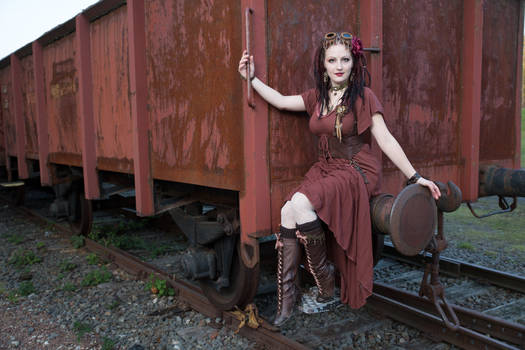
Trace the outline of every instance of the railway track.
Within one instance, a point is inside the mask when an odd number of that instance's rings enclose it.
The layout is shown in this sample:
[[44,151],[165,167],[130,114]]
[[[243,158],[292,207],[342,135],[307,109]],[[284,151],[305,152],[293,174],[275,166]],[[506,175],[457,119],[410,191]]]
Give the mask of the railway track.
[[[417,281],[420,281],[422,272],[405,267],[399,268],[399,263],[384,259],[379,264],[375,272],[390,269],[402,269],[396,272],[397,282],[390,279],[387,286],[380,278],[375,277],[374,294],[369,300],[366,309],[377,312],[353,313],[353,317],[347,317],[345,307],[330,312],[334,318],[340,317],[339,321],[318,327],[312,332],[312,325],[326,317],[310,317],[310,327],[304,327],[306,334],[285,328],[281,334],[264,321],[259,321],[259,327],[253,328],[247,326],[240,328],[240,334],[268,348],[287,349],[298,349],[317,348],[324,340],[341,338],[345,333],[354,336],[385,323],[385,316],[411,326],[427,334],[435,341],[444,341],[466,349],[518,349],[524,347],[525,328],[521,325],[496,318],[490,315],[468,309],[461,306],[451,305],[458,316],[461,326],[452,331],[445,326],[435,311],[435,307],[431,302],[399,288],[391,287],[399,283],[412,286],[411,290],[417,290]],[[242,321],[238,319],[246,316],[248,322],[248,315],[229,311],[221,311],[215,308],[203,294],[200,288],[169,271],[174,261],[169,262],[169,255],[160,260],[155,263],[147,262],[138,257],[140,253],[133,254],[113,247],[107,247],[87,238],[85,246],[105,259],[114,263],[133,275],[145,280],[153,274],[167,281],[175,290],[179,298],[184,300],[195,310],[209,317],[221,317],[230,328],[237,329]],[[49,219],[29,208],[21,207],[20,210],[49,225]],[[268,283],[260,288],[260,292],[273,292],[272,277],[267,277]],[[70,234],[69,225],[53,222],[51,223],[65,234]],[[262,313],[274,311],[260,306],[260,298],[256,301]],[[405,277],[400,272],[403,268],[407,271]],[[267,295],[266,300],[273,300],[273,295]],[[388,247],[386,253],[392,255]],[[458,283],[451,279],[450,284]],[[505,280],[501,276],[497,281]]]

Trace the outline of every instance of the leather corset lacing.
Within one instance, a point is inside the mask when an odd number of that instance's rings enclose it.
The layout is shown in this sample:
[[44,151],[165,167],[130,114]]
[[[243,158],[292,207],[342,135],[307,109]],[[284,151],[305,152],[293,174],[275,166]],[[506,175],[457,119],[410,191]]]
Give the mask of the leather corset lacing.
[[359,172],[363,178],[365,184],[368,184],[368,180],[363,170],[353,158],[361,149],[363,143],[360,135],[347,136],[343,136],[341,142],[335,137],[324,134],[319,137],[318,145],[319,153],[319,157],[326,160],[340,159],[344,159],[348,161],[348,165],[351,166]]

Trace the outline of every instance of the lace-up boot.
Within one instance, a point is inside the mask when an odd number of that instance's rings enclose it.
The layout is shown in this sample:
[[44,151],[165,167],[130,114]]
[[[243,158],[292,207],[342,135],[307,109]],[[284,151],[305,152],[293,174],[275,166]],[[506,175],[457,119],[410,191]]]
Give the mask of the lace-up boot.
[[333,265],[329,263],[326,257],[326,242],[325,233],[319,219],[314,221],[296,226],[300,232],[298,236],[299,240],[305,247],[306,257],[308,268],[315,280],[318,290],[317,302],[324,303],[333,299],[335,287],[334,269]]
[[274,326],[280,327],[289,319],[293,316],[295,305],[300,296],[300,290],[297,284],[296,280],[300,257],[300,247],[295,233],[297,229],[288,229],[281,226],[276,245],[276,249],[278,249],[278,272],[277,270],[278,302],[277,313],[273,322]]

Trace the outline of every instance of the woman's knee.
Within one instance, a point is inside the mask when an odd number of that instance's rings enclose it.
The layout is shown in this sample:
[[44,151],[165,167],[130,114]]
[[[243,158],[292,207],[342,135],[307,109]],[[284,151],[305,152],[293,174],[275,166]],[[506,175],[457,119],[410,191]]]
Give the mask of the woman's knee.
[[291,202],[287,201],[281,209],[281,222],[286,228],[286,225],[290,226],[292,223],[295,224],[295,211],[293,206]]
[[303,193],[297,192],[292,196],[291,200],[293,207],[296,211],[296,212],[303,211],[314,211],[314,208],[312,204],[308,198]]
[[313,221],[317,219],[317,215],[314,210],[314,208],[312,204],[304,194],[298,192],[293,195],[291,200],[295,213],[295,219],[297,224],[302,224]]

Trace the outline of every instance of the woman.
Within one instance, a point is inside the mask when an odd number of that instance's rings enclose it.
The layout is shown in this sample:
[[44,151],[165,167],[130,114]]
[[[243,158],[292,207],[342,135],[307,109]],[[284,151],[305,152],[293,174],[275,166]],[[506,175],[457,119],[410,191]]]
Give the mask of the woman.
[[[244,52],[239,64],[239,73],[246,80],[248,62],[250,69],[249,76],[253,87],[263,99],[280,110],[305,111],[310,115],[309,129],[319,137],[319,159],[308,171],[302,184],[289,195],[281,211],[281,223],[276,246],[279,251],[278,274],[278,307],[274,325],[280,326],[292,316],[295,304],[300,294],[295,282],[300,253],[300,242],[305,248],[307,265],[315,280],[318,288],[317,302],[326,302],[334,297],[334,269],[327,259],[328,252],[341,274],[341,300],[354,308],[361,307],[372,292],[372,270],[371,225],[369,210],[369,198],[378,192],[381,163],[370,150],[370,134],[375,138],[381,149],[408,179],[408,183],[417,183],[428,188],[436,200],[440,195],[438,187],[432,182],[420,176],[414,169],[398,143],[388,130],[383,119],[383,108],[364,80],[369,78],[361,41],[347,32],[337,33],[331,32],[324,36],[316,53],[314,65],[316,87],[299,95],[284,96],[255,77],[253,59]],[[333,236],[325,234],[322,223],[326,224]]]

